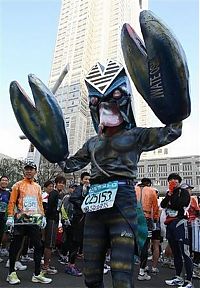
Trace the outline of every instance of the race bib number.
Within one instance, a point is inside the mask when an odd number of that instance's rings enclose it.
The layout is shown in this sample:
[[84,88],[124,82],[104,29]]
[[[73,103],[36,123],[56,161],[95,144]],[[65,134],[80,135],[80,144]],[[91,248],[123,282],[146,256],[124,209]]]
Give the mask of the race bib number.
[[7,207],[7,203],[4,202],[0,202],[0,212],[5,212]]
[[37,210],[37,201],[36,197],[32,196],[26,196],[25,198],[24,196],[23,203],[23,211],[26,212],[37,212],[38,208]]
[[178,215],[178,211],[171,209],[166,209],[166,211],[165,211],[167,216],[174,217],[176,217]]
[[109,183],[91,185],[90,190],[89,188],[89,193],[85,198],[83,203],[81,207],[84,213],[88,212],[92,212],[113,207],[116,195],[118,188],[118,181],[111,181],[113,182],[107,182]]

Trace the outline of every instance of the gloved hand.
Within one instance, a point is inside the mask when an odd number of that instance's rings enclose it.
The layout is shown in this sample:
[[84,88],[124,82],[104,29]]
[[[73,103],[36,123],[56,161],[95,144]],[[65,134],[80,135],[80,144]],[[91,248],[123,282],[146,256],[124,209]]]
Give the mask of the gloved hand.
[[46,227],[47,221],[46,223],[46,218],[47,217],[43,216],[41,224],[41,229],[44,229]]
[[8,216],[6,223],[6,224],[8,227],[13,228],[14,226],[14,217],[12,216]]
[[63,220],[62,223],[65,227],[71,226],[71,223],[69,219],[65,220]]

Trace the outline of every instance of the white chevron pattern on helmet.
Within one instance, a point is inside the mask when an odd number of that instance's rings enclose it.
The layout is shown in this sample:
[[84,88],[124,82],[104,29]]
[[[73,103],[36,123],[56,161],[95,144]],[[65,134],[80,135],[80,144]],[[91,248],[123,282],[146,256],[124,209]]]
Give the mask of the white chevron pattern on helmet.
[[122,65],[118,62],[111,60],[109,60],[106,66],[107,67],[102,66],[99,62],[95,65],[94,65],[85,78],[85,81],[89,83],[91,85],[97,90],[101,93],[104,93],[110,85],[120,72],[124,69]]

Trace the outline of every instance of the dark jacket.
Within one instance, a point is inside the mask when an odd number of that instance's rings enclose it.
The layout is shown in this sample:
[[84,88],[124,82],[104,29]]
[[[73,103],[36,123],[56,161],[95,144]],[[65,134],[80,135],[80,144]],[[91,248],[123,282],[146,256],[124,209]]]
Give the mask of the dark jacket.
[[46,211],[45,215],[47,219],[51,220],[55,220],[55,221],[59,222],[59,211],[58,207],[59,203],[61,200],[59,194],[60,193],[56,190],[52,190],[54,191],[51,191],[48,198],[48,202]]
[[73,205],[73,214],[75,218],[77,216],[82,217],[84,215],[83,210],[82,212],[81,206],[84,200],[83,191],[83,185],[81,184],[78,186],[77,186],[75,190],[71,195],[69,199],[69,203],[70,201]]
[[190,193],[185,189],[179,187],[179,188],[174,189],[173,194],[170,196],[167,191],[165,198],[161,201],[161,208],[169,208],[173,210],[178,211],[177,218],[181,219],[186,217],[184,215],[185,213],[184,208],[185,208],[189,205],[190,201]]
[[82,243],[83,239],[84,224],[85,216],[81,208],[81,206],[84,200],[83,190],[83,186],[84,185],[80,184],[71,195],[69,199],[69,202],[73,204],[73,217],[71,222],[73,234],[73,240],[77,242]]

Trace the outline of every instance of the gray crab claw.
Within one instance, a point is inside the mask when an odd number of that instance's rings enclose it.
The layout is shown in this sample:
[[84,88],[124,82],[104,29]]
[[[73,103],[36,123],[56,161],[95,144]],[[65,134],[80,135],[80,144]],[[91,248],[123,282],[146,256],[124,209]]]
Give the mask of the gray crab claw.
[[[175,123],[184,119],[190,115],[191,109],[189,90],[189,74],[185,54],[180,44],[167,26],[162,23],[162,21],[149,10],[145,10],[140,13],[140,24],[145,43],[145,47],[144,46],[139,38],[127,24],[122,28],[122,48],[126,65],[134,83],[138,91],[143,97],[159,119],[165,124]],[[145,49],[147,54],[145,54]]]
[[10,97],[13,110],[19,125],[21,129],[26,136],[29,140],[48,161],[55,163],[61,161],[67,157],[69,153],[68,150],[68,144],[62,112],[59,106],[55,97],[49,89],[44,85],[42,81],[32,74],[28,76],[30,86],[32,91],[35,102],[35,106],[25,92],[16,81],[11,82],[10,87]]
[[125,23],[122,28],[121,35],[121,44],[126,66],[131,77],[139,93],[144,97],[148,95],[149,85],[149,80],[148,65],[146,48],[145,48],[144,44],[140,38],[134,30],[129,24]]

